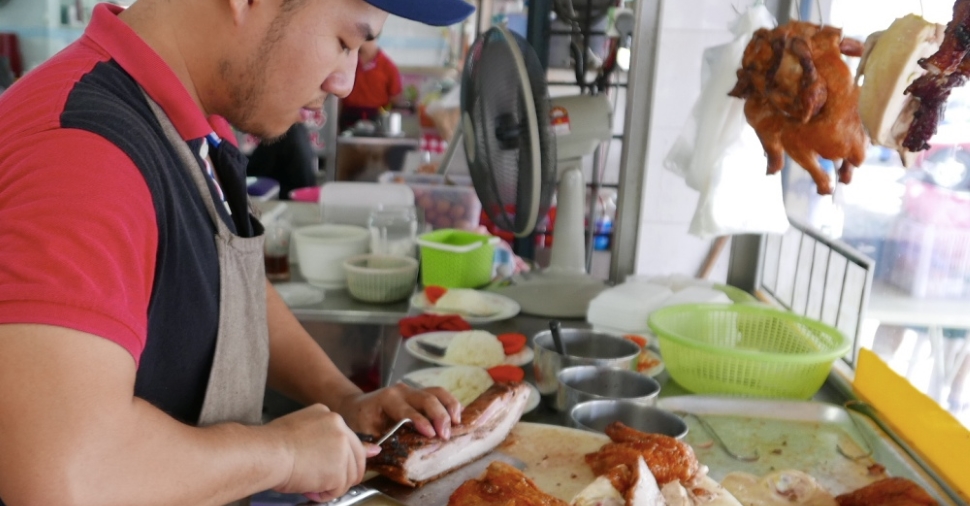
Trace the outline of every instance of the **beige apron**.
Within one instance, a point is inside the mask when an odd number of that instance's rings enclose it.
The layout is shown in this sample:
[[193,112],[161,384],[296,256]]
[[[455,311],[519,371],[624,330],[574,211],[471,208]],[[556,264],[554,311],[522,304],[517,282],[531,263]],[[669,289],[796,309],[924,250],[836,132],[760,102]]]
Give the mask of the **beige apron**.
[[[235,422],[251,425],[260,424],[269,363],[269,350],[263,253],[263,236],[244,238],[233,234],[219,216],[207,184],[207,180],[194,155],[160,107],[145,95],[172,146],[176,149],[183,166],[191,176],[218,231],[215,237],[220,266],[220,312],[217,339],[209,380],[198,422],[199,427],[224,422]],[[249,499],[233,502],[232,505],[248,505]]]

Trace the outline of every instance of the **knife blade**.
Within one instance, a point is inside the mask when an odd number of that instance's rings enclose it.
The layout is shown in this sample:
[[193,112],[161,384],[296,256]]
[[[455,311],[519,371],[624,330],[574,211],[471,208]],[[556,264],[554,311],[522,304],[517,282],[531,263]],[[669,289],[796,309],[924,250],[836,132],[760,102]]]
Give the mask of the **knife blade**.
[[419,506],[447,504],[449,498],[459,486],[471,479],[480,478],[492,462],[501,461],[513,466],[520,470],[526,468],[526,463],[519,459],[496,451],[494,451],[480,458],[420,487],[415,488],[402,485],[381,476],[376,477],[364,483],[385,495],[407,506]]

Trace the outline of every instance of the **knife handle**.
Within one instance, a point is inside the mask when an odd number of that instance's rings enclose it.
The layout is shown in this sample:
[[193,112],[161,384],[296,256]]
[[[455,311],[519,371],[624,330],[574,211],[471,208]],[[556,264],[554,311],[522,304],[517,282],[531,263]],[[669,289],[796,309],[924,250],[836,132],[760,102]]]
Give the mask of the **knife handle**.
[[357,485],[350,488],[347,493],[342,496],[325,503],[320,503],[331,506],[348,506],[360,503],[369,498],[379,494],[379,492],[371,487],[366,485]]

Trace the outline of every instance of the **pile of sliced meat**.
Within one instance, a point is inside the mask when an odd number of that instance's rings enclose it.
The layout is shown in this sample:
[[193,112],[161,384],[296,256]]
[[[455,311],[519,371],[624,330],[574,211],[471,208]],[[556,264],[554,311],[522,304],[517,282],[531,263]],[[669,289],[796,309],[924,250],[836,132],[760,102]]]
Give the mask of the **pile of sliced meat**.
[[706,469],[698,463],[690,446],[669,436],[639,432],[615,421],[605,430],[611,441],[595,452],[586,455],[585,459],[597,478],[568,503],[550,495],[538,488],[534,482],[516,468],[501,462],[493,462],[481,478],[467,481],[451,495],[448,506],[651,506],[664,505],[687,506],[703,505],[714,506],[741,506],[727,491],[706,475]]

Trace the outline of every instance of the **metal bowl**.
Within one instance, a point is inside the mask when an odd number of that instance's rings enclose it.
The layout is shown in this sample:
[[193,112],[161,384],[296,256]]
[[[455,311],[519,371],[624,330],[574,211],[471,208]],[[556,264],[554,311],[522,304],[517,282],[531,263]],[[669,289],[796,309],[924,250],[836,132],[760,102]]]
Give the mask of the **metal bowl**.
[[551,406],[555,404],[555,395],[558,389],[558,372],[568,367],[589,365],[608,368],[634,370],[640,350],[639,345],[617,336],[585,329],[561,329],[561,335],[567,355],[561,355],[556,351],[550,330],[537,333],[533,338],[535,353],[533,365],[537,388]]
[[578,366],[564,369],[558,373],[559,387],[557,393],[555,408],[560,411],[568,411],[574,406],[584,401],[604,399],[620,399],[646,406],[653,406],[662,386],[654,379],[631,370],[613,369],[594,366]]
[[651,406],[645,406],[628,401],[620,400],[593,400],[577,404],[570,412],[570,423],[573,427],[596,432],[604,432],[606,427],[614,421],[619,421],[628,426],[641,432],[661,434],[680,439],[688,433],[688,426],[681,418],[667,411]]

